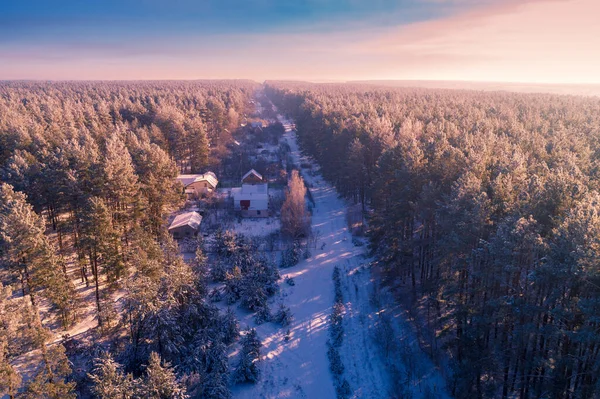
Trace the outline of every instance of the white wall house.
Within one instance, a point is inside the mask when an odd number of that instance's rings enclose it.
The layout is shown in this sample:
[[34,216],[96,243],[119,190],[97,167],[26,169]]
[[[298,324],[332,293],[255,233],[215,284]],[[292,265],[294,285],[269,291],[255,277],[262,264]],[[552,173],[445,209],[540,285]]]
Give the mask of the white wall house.
[[183,174],[178,176],[177,180],[183,184],[187,198],[190,199],[196,198],[214,191],[218,184],[218,180],[216,176],[213,172],[207,172],[203,174]]
[[241,212],[242,216],[247,217],[269,217],[269,205],[268,184],[264,182],[263,177],[253,169],[245,174],[242,180],[242,186],[231,190],[231,194],[234,201],[234,209]]

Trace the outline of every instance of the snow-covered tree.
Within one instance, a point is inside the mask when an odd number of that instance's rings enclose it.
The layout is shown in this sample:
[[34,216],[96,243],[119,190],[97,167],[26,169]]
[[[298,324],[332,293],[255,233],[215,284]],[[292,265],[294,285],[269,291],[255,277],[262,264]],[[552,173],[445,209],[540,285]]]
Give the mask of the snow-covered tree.
[[259,325],[264,323],[267,322],[271,321],[272,317],[270,309],[267,302],[265,302],[265,303],[257,308],[255,313],[254,318],[255,323]]
[[21,383],[21,377],[9,360],[9,343],[14,337],[17,327],[17,316],[15,307],[11,305],[12,290],[8,287],[4,287],[0,281],[0,395],[8,395],[11,399],[14,398]]
[[185,399],[189,397],[186,392],[186,389],[179,383],[175,374],[168,363],[162,366],[160,356],[153,351],[150,356],[149,361],[143,381],[141,385],[141,396],[150,399]]
[[240,342],[241,347],[237,364],[232,375],[234,382],[239,383],[246,383],[244,382],[254,383],[258,381],[260,377],[260,369],[258,365],[260,358],[260,348],[262,345],[260,340],[258,337],[255,329],[247,329]]
[[94,367],[92,371],[88,376],[92,382],[91,391],[98,399],[125,399],[134,398],[134,393],[135,383],[130,375],[125,375],[120,364],[117,363],[109,353],[106,353],[99,358],[94,359]]
[[285,327],[290,325],[292,323],[293,319],[293,315],[289,307],[287,306],[282,302],[279,305],[277,312],[275,313],[273,317],[273,321]]
[[222,343],[217,341],[211,343],[207,348],[205,362],[206,377],[203,386],[203,393],[202,397],[208,399],[228,399],[232,397],[228,387],[227,378],[229,370],[228,361],[225,345]]
[[228,307],[226,312],[222,317],[220,322],[222,338],[224,343],[228,345],[234,342],[239,336],[239,323],[232,309]]
[[35,213],[31,205],[27,203],[26,195],[14,191],[10,185],[3,183],[0,187],[0,256],[3,263],[13,275],[21,280],[21,289],[23,296],[28,296],[33,307],[37,309],[38,303],[36,298],[40,290],[59,311],[63,325],[68,325],[75,320],[77,295],[73,285],[66,275],[65,271],[60,265],[59,260],[54,248],[49,241],[44,232],[45,228],[42,218]]
[[21,397],[27,399],[76,399],[75,388],[75,381],[67,382],[66,379],[71,373],[71,369],[68,358],[66,357],[64,347],[60,344],[45,348],[45,343],[42,347],[42,364],[40,368],[31,380],[26,384],[26,388]]
[[236,302],[241,297],[242,281],[242,273],[240,269],[236,265],[230,272],[226,272],[224,293],[226,300],[228,304],[232,304]]
[[307,210],[305,201],[306,189],[304,182],[297,170],[292,171],[286,194],[286,199],[281,210],[281,228],[283,233],[294,239],[308,235],[310,228],[310,215]]

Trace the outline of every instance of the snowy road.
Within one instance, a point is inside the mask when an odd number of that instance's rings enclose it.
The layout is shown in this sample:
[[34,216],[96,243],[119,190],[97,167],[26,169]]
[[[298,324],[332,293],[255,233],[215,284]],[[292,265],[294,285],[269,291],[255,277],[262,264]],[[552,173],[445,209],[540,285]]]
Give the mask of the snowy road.
[[[377,319],[377,310],[369,299],[372,286],[369,269],[361,266],[366,262],[363,256],[364,247],[354,247],[345,220],[346,205],[334,189],[319,176],[303,173],[304,178],[312,186],[311,190],[315,203],[312,221],[313,232],[318,231],[320,239],[310,258],[291,268],[282,270],[282,277],[291,276],[295,281],[295,286],[282,285],[281,294],[271,302],[271,308],[275,310],[280,300],[289,306],[294,315],[289,342],[284,340],[285,329],[270,323],[255,326],[250,314],[241,319],[241,326],[254,326],[263,342],[261,367],[262,377],[258,384],[233,387],[233,393],[235,398],[335,398],[336,394],[327,356],[328,320],[334,300],[332,273],[337,264],[343,272],[342,281],[346,311],[344,318],[345,338],[340,352],[346,369],[345,373],[355,398],[387,398],[394,394],[390,377],[389,368],[372,336],[372,329]],[[294,162],[298,165],[307,160],[301,158],[294,132],[287,127],[284,137],[290,146]],[[424,379],[425,383],[435,386],[427,392],[438,392],[433,397],[447,397],[437,391],[442,380],[432,372],[433,377]],[[423,397],[418,392],[423,390],[420,383],[414,397]]]
[[[312,257],[289,269],[283,269],[282,274],[292,276],[295,281],[295,286],[282,285],[282,298],[285,304],[289,306],[294,315],[294,321],[290,328],[292,337],[288,342],[284,341],[285,330],[271,324],[257,325],[257,330],[263,341],[262,353],[264,358],[262,364],[263,378],[258,384],[234,389],[234,396],[241,398],[335,398],[335,393],[327,356],[326,342],[328,337],[328,319],[333,303],[333,291],[332,274],[334,266],[359,254],[350,243],[350,238],[345,225],[344,213],[345,209],[343,201],[338,199],[336,191],[320,179],[315,179],[312,191],[315,204],[313,215],[313,230],[318,230],[321,236],[317,249],[313,252]],[[291,148],[294,160],[298,165],[300,156],[293,131],[287,131],[284,136]],[[254,325],[249,319],[242,321],[242,324]],[[325,243],[324,249],[320,251],[321,243]],[[279,298],[273,303],[278,304]]]

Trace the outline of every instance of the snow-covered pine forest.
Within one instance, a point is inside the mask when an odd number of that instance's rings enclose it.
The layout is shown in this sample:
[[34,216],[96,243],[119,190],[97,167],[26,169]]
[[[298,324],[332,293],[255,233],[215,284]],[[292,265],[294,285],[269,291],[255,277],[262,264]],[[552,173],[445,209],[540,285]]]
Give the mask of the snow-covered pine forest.
[[[0,82],[0,397],[21,398],[498,398],[591,398],[599,395],[598,266],[598,161],[600,129],[600,99],[571,96],[378,87],[371,85],[319,85],[285,82],[199,81],[191,82]],[[249,217],[234,207],[233,193],[249,169],[269,185],[267,217]],[[167,229],[175,216],[194,211],[202,216],[197,238],[174,239]],[[218,177],[217,189],[192,197],[176,177],[209,172]]]
[[600,200],[598,175],[600,124],[600,98],[589,97],[448,90],[407,89],[354,85],[318,85],[268,81],[267,92],[281,111],[295,119],[301,147],[320,164],[323,175],[340,193],[364,208],[370,247],[382,284],[391,287],[417,329],[421,345],[437,364],[443,367],[449,394],[461,398],[598,398],[600,367],[599,356],[600,270],[598,266],[600,235]]

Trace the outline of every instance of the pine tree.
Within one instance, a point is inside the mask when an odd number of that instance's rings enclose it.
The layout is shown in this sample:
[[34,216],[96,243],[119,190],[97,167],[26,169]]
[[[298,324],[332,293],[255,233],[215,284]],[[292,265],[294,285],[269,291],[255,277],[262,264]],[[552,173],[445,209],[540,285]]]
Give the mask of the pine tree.
[[101,266],[104,271],[109,283],[115,283],[124,274],[125,268],[125,263],[123,259],[123,249],[120,241],[118,232],[114,229],[110,212],[103,199],[98,197],[92,197],[89,200],[85,209],[85,215],[80,222],[81,230],[80,246],[83,252],[87,255],[94,279],[96,305],[98,317],[98,324],[102,329],[104,321],[101,316],[103,311],[102,304],[102,295],[100,291],[100,286]]
[[232,397],[228,387],[228,383],[227,379],[229,370],[226,349],[222,342],[215,341],[207,348],[206,355],[205,369],[207,374],[202,389],[203,393],[201,398],[210,399],[228,399]]
[[119,138],[118,134],[114,133],[107,138],[106,143],[103,164],[103,177],[104,181],[103,196],[112,212],[112,217],[115,224],[120,228],[122,235],[126,235],[128,228],[128,224],[133,216],[133,207],[137,201],[139,188],[138,179],[134,169],[131,156],[123,141]]
[[239,323],[232,309],[228,307],[224,315],[220,324],[223,342],[228,345],[234,342],[239,336]]
[[258,337],[255,329],[248,329],[243,336],[240,343],[241,345],[240,353],[237,365],[233,373],[233,380],[237,383],[243,383],[247,382],[254,383],[258,381],[260,377],[260,370],[258,366],[258,363],[260,359],[260,348],[262,345]]
[[7,343],[0,342],[0,395],[7,395],[11,399],[15,398],[21,384],[22,378],[9,361],[7,357]]
[[189,397],[186,392],[186,389],[178,382],[175,374],[168,363],[162,366],[160,357],[157,353],[152,352],[149,359],[149,363],[147,367],[142,388],[142,397],[150,399],[185,399]]
[[22,397],[28,399],[37,399],[41,398],[54,399],[65,399],[76,398],[75,390],[76,382],[66,382],[65,380],[71,373],[69,362],[66,356],[64,347],[60,344],[46,348],[46,344],[42,344],[42,352],[43,366],[34,377],[27,385]]
[[292,323],[293,319],[293,316],[289,307],[285,306],[283,302],[281,302],[277,311],[273,317],[273,321],[274,321],[284,327],[288,326]]
[[181,191],[179,188],[179,183],[175,178],[178,173],[177,167],[174,161],[168,157],[167,153],[157,146],[146,141],[142,142],[135,140],[134,148],[132,150],[132,158],[136,168],[136,172],[139,177],[140,194],[145,198],[144,204],[145,208],[141,210],[147,222],[152,233],[158,238],[162,232],[161,227],[164,218],[168,212],[174,209],[181,201]]
[[12,186],[3,183],[0,189],[0,247],[3,260],[13,274],[20,279],[23,296],[28,296],[36,312],[38,304],[36,297],[38,290],[44,289],[43,293],[59,311],[63,325],[69,325],[75,318],[77,296],[73,285],[59,265],[59,261],[54,249],[45,235],[43,219],[36,214],[27,202],[24,194],[13,191]]
[[241,297],[242,281],[242,273],[239,267],[235,266],[232,270],[225,273],[225,286],[224,290],[226,299],[228,304],[232,304],[236,302]]
[[[130,361],[134,364],[139,364],[141,353],[140,347],[145,345],[149,328],[154,331],[153,338],[156,337],[157,330],[150,327],[149,324],[152,320],[156,320],[156,314],[160,311],[161,307],[158,301],[160,285],[159,282],[140,273],[133,273],[125,282],[124,287],[126,291],[123,308],[122,319],[127,324],[131,346],[131,350]],[[154,326],[159,325],[154,322]]]
[[183,260],[179,253],[176,242],[169,236],[167,236],[163,245],[165,263],[164,268],[165,276],[163,280],[164,287],[163,291],[173,300],[175,304],[182,305],[190,302],[191,297],[197,295],[205,296],[205,292],[197,292],[198,284],[198,278],[190,265]]
[[102,357],[94,359],[94,369],[88,376],[92,382],[91,392],[99,399],[129,399],[135,397],[134,389],[135,385],[132,377],[123,373],[122,366],[115,361],[109,353],[105,353]]
[[10,399],[14,399],[21,384],[22,378],[10,362],[8,357],[9,353],[9,343],[16,327],[16,322],[14,313],[14,309],[11,309],[10,302],[12,294],[10,287],[4,287],[0,281],[0,396],[8,395]]
[[190,173],[204,173],[204,168],[208,165],[209,145],[208,137],[206,133],[206,130],[201,120],[198,119],[189,121],[184,125],[187,132],[187,144],[189,148]]

